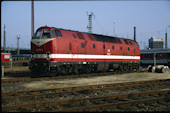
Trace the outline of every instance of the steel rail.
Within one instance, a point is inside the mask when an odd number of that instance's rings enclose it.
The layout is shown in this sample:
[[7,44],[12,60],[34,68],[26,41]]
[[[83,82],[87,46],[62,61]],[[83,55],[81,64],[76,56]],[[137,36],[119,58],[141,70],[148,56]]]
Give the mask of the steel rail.
[[156,81],[155,83],[154,81],[155,84],[152,83],[154,82],[149,83],[151,82],[149,82],[141,84],[135,84],[125,85],[125,87],[123,83],[123,86],[117,86],[115,85],[107,87],[108,84],[107,83],[105,87],[103,84],[103,87],[99,87],[97,88],[93,86],[93,88],[90,86],[92,89],[83,89],[84,87],[78,89],[74,88],[74,90],[64,90],[62,91],[49,93],[41,94],[42,92],[39,94],[36,93],[31,95],[26,95],[22,96],[16,95],[18,96],[12,96],[10,97],[9,95],[5,97],[3,96],[2,95],[1,101],[4,102],[8,102],[13,101],[17,99],[18,100],[22,100],[22,101],[30,99],[28,100],[31,100],[41,98],[41,99],[44,98],[48,98],[56,96],[62,96],[71,95],[79,93],[83,94],[86,93],[91,93],[96,91],[115,90],[120,90],[127,89],[125,90],[132,88],[138,88],[142,87],[143,88],[152,86],[153,88],[153,85],[158,85],[162,85],[160,84],[166,85],[170,84],[170,80],[169,83],[166,81],[162,82],[164,81],[159,82],[161,81]]
[[153,99],[150,99],[136,100],[121,102],[114,103],[104,104],[96,105],[88,106],[80,107],[72,108],[68,108],[60,110],[49,111],[52,112],[89,112],[100,111],[104,111],[109,109],[120,108],[127,106],[130,107],[128,106],[132,106],[141,104],[145,103],[143,104],[157,102],[165,102],[169,100],[170,100],[170,98],[157,98]]
[[[139,96],[150,95],[168,94],[170,94],[170,90],[165,90],[167,91],[158,91],[152,92],[136,93],[129,94],[117,95],[107,96],[95,97],[79,99],[73,99],[58,101],[48,102],[34,103],[22,105],[16,106],[12,106],[2,107],[2,111],[5,112],[7,112],[13,110],[11,111],[15,110],[13,111],[20,109],[35,108],[47,106],[54,105],[52,106],[60,105],[64,105],[62,104],[66,105],[71,104],[75,102],[79,102],[83,103],[88,100],[91,101],[100,101],[98,100],[102,101],[100,100],[107,101],[107,100],[110,101],[112,99],[118,99],[123,97],[124,98],[130,98]],[[166,101],[170,99],[168,96],[168,98],[166,97],[165,99]],[[60,111],[62,111],[61,109]]]

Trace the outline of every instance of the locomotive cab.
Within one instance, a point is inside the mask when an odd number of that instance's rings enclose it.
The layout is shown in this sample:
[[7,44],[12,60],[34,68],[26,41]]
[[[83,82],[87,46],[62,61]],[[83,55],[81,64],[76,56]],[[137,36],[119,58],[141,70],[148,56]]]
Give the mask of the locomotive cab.
[[41,68],[41,71],[48,71],[49,67],[50,57],[50,53],[52,53],[52,40],[51,29],[47,27],[42,27],[44,28],[39,28],[35,33],[32,38],[31,43],[31,51],[32,55],[31,64],[29,68],[33,71]]

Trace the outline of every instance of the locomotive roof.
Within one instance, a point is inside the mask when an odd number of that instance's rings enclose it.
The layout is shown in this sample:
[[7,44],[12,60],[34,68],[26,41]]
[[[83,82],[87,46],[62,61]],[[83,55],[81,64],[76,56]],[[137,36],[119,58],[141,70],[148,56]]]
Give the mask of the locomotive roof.
[[161,48],[157,49],[146,49],[140,50],[140,53],[143,54],[156,53],[170,53],[170,48],[164,49],[166,48]]
[[[74,30],[66,29],[53,27],[43,26],[39,28],[47,27],[48,28],[53,28],[62,30],[71,31],[75,32],[84,33],[95,35],[102,36],[106,36],[112,38],[120,38],[120,37],[109,36],[109,35],[98,34],[86,32],[82,32]],[[124,38],[122,38],[120,39],[130,40],[134,41],[135,40]]]

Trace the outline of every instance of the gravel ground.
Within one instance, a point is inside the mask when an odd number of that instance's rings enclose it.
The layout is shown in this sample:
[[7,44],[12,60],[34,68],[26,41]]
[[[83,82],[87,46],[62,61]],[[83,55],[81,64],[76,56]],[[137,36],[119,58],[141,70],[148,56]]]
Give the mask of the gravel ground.
[[[170,72],[168,73],[156,73],[146,72],[142,72],[140,73],[136,73],[118,74],[108,75],[102,76],[98,76],[86,78],[76,78],[66,79],[62,79],[56,80],[58,79],[53,80],[49,80],[35,81],[24,82],[10,83],[1,83],[1,88],[2,92],[9,92],[27,90],[42,89],[53,88],[70,87],[79,86],[92,85],[101,84],[118,83],[124,82],[137,81],[153,80],[160,79],[170,79]],[[5,79],[10,77],[4,77],[1,79]]]
[[[62,100],[69,99],[86,98],[100,96],[105,96],[114,95],[123,94],[138,93],[150,91],[155,91],[164,90],[170,88],[170,87],[165,85],[166,86],[162,85],[154,85],[154,87],[148,87],[134,88],[122,89],[124,90],[120,89],[114,89],[98,90],[97,91],[95,90],[90,91],[86,90],[81,90],[76,93],[69,94],[65,94],[58,96],[60,95],[55,95],[55,92],[53,96],[47,96],[42,98],[39,94],[35,95],[35,98],[28,100],[24,101],[26,100],[18,101],[20,100],[13,101],[9,103],[4,102],[2,106],[17,105],[27,104],[33,102],[31,101],[36,102],[51,101]],[[160,97],[160,95],[156,95],[153,97]],[[138,97],[133,97],[134,99],[136,98],[140,98]],[[165,96],[168,94],[164,94]],[[17,96],[16,97],[17,99]]]
[[[35,81],[24,82],[8,83],[1,83],[1,89],[2,93],[9,92],[21,91],[26,90],[43,89],[54,88],[69,87],[80,86],[93,85],[100,84],[119,83],[123,82],[140,81],[150,80],[165,79],[170,79],[170,72],[168,73],[156,73],[146,72],[142,72],[140,73],[133,73],[119,74],[107,75],[103,76],[99,76],[84,78],[76,78],[66,79],[62,79]],[[163,104],[152,103],[154,104],[148,106],[146,105],[141,104],[136,107],[136,106],[129,108],[114,109],[110,111],[164,111],[170,111],[167,109],[169,105],[161,103]],[[117,92],[110,90],[106,91],[101,91],[93,92],[88,95],[82,93],[82,94],[66,96],[56,97],[60,100],[74,98],[80,97],[78,98],[85,98],[97,96],[109,95],[114,93],[115,94],[119,94],[120,92],[116,91]],[[10,68],[6,69],[6,72],[13,72],[20,73],[20,75],[17,75],[17,77],[22,77],[27,75],[23,74],[25,75],[21,74],[21,72],[21,71],[25,73],[29,73],[29,71],[28,67],[12,67],[14,68]],[[134,89],[121,92],[122,95],[124,93],[134,93],[139,91],[152,90],[157,90],[155,89],[150,89],[150,87],[149,87],[144,90],[142,90]],[[2,79],[13,78],[12,76],[4,75],[6,76],[1,78]],[[159,89],[163,90],[165,88],[160,86],[159,86],[158,90]],[[46,101],[50,101],[50,97],[49,99],[48,97]],[[52,100],[55,100],[55,98],[52,98]]]
[[28,72],[32,72],[29,70],[29,66],[24,66],[20,67],[8,67],[4,68],[5,75],[6,73],[8,77],[8,75],[7,73],[15,73]]

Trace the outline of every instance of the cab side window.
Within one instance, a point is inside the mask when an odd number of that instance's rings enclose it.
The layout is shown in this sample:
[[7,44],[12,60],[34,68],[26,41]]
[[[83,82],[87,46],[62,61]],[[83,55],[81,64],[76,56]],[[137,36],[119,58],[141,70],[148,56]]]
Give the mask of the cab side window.
[[52,35],[54,39],[56,36],[54,30],[52,30]]
[[76,35],[74,34],[72,34],[75,39],[76,37]]
[[60,31],[59,30],[55,30],[55,31],[57,35],[57,37],[62,37],[62,35]]

